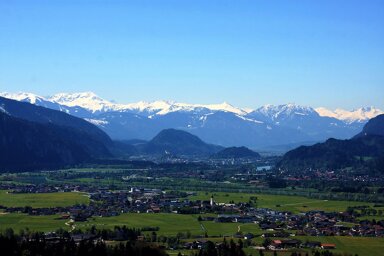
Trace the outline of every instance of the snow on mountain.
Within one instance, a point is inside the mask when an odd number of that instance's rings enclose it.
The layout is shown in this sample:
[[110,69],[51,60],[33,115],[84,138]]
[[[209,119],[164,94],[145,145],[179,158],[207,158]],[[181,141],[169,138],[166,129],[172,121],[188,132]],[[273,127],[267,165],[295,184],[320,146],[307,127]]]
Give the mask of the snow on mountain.
[[164,108],[160,111],[156,113],[159,115],[163,115],[167,114],[171,112],[176,112],[180,111],[187,112],[191,112],[193,111],[200,112],[204,110],[217,111],[222,111],[227,112],[234,113],[238,115],[244,115],[248,113],[246,111],[239,108],[237,108],[225,102],[221,104],[212,104],[208,105],[198,104],[173,103],[168,106],[167,108]]
[[120,108],[121,112],[122,111],[128,112],[127,111],[138,113],[142,113],[140,114],[146,113],[150,116],[157,115],[165,115],[172,112],[176,112],[181,111],[183,112],[198,111],[200,110],[197,106],[190,104],[171,102],[173,101],[161,101],[147,102],[141,101],[141,102],[122,105]]
[[72,107],[78,106],[88,110],[92,112],[102,112],[111,111],[115,110],[117,105],[110,102],[101,98],[92,92],[83,92],[79,93],[62,93],[56,94],[48,98],[49,100],[60,104],[65,106]]
[[247,118],[241,115],[236,115],[237,117],[245,121],[251,122],[259,124],[264,124],[264,122],[250,118]]
[[333,111],[323,107],[320,107],[315,109],[317,113],[321,116],[330,117],[337,118],[337,114]]
[[20,93],[0,93],[0,96],[31,103],[40,106],[62,111],[84,119],[96,125],[107,133],[114,139],[126,140],[131,139],[150,139],[163,129],[169,128],[184,129],[200,137],[208,142],[227,146],[242,145],[253,147],[261,147],[271,145],[279,145],[296,143],[321,141],[331,137],[343,139],[351,137],[360,132],[366,120],[384,112],[372,107],[349,111],[338,109],[334,111],[323,108],[314,109],[310,107],[293,104],[277,105],[266,105],[255,110],[238,108],[225,102],[220,104],[191,104],[168,101],[140,102],[125,104],[118,104],[104,99],[91,92],[69,93],[61,93],[48,97],[43,97],[30,93]]
[[49,101],[45,98],[32,93],[22,92],[16,93],[0,92],[0,96],[3,97],[7,98],[12,99],[23,102],[27,102],[33,104],[37,104],[39,103]]
[[151,114],[157,113],[171,108],[172,102],[164,101],[157,101],[151,102],[139,101],[141,102],[127,104],[123,106],[119,109],[127,111],[129,110],[139,112],[145,112]]
[[342,120],[348,123],[359,122],[364,122],[379,115],[384,113],[383,111],[374,107],[366,107],[357,109],[350,111],[342,109],[337,109],[333,111],[322,107],[320,107],[315,109],[317,113],[321,116],[332,117],[337,119]]
[[[221,104],[201,105],[199,106],[201,107],[207,108],[211,110],[230,112],[234,113],[238,115],[245,115],[252,111],[248,109],[243,109],[235,107],[230,104],[226,102],[225,102]],[[198,106],[200,105],[196,105]]]
[[108,124],[109,124],[109,122],[104,120],[93,119],[89,118],[85,118],[85,120],[97,126],[104,126]]
[[0,112],[7,114],[9,113],[4,109],[4,106],[0,105]]
[[103,99],[92,92],[85,92],[81,93],[59,93],[49,98],[49,100],[56,102],[63,105],[71,107],[78,106],[86,109],[94,113],[97,112],[120,111],[125,111],[139,113],[146,113],[149,115],[164,115],[172,112],[183,111],[187,112],[192,111],[200,111],[203,109],[207,109],[213,111],[222,111],[231,112],[236,114],[243,115],[247,113],[246,111],[235,107],[225,102],[221,104],[204,105],[196,104],[177,103],[170,101],[161,101],[147,102],[141,101],[136,103],[124,104],[116,104]]
[[306,116],[312,115],[316,113],[314,109],[310,107],[297,105],[292,103],[288,103],[290,104],[278,105],[266,105],[259,108],[249,114],[251,116],[262,116],[266,118],[270,119],[274,121],[278,121],[280,119],[288,117],[293,115]]
[[347,123],[358,122],[364,122],[380,114],[384,113],[383,111],[374,107],[366,107],[350,111],[342,109],[331,110],[321,107],[315,109],[290,103],[283,105],[266,105],[254,110],[237,108],[225,102],[220,104],[193,104],[181,103],[170,101],[159,101],[149,102],[141,101],[136,103],[122,104],[113,103],[100,97],[92,92],[66,93],[62,93],[56,94],[50,97],[44,97],[31,93],[24,92],[14,93],[2,92],[0,96],[41,106],[55,109],[78,115],[78,111],[88,111],[92,113],[99,113],[115,111],[122,112],[129,112],[143,115],[149,117],[164,115],[174,112],[194,112],[204,114],[220,111],[232,113],[249,118],[255,117],[258,121],[257,117],[267,118],[273,121],[277,122],[281,119],[292,116],[298,116],[319,115],[325,117],[332,117],[343,121]]
[[12,93],[5,92],[1,93],[0,91],[0,96],[3,97],[19,101],[21,102],[25,102],[39,106],[56,110],[62,111],[68,113],[72,112],[71,111],[58,103],[55,102],[47,98],[31,93],[26,92]]

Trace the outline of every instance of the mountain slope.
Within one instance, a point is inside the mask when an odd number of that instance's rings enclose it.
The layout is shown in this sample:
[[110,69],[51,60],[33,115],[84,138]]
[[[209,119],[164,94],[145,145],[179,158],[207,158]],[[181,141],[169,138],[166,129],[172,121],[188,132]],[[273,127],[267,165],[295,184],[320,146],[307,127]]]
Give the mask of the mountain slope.
[[173,129],[165,129],[157,135],[149,142],[138,147],[140,151],[146,154],[153,154],[157,155],[170,154],[174,155],[195,156],[207,156],[217,152],[223,148],[213,145],[208,144],[204,142],[196,136],[184,131]]
[[107,134],[92,124],[84,120],[59,111],[57,111],[23,102],[20,102],[0,97],[0,107],[10,116],[32,122],[43,124],[50,124],[58,126],[65,129],[78,139],[79,141],[87,150],[92,156],[97,157],[108,155],[109,153],[106,147],[113,145],[112,141]]
[[50,124],[43,124],[35,123],[12,117],[3,112],[0,112],[0,152],[1,156],[0,161],[0,171],[5,171],[9,170],[18,171],[23,171],[41,168],[57,168],[90,160],[92,157],[80,144],[76,142],[76,134],[72,134],[71,131],[65,130],[58,126]]
[[381,165],[379,167],[376,163],[381,163],[384,157],[384,136],[383,132],[384,122],[384,115],[380,115],[370,120],[365,126],[362,132],[351,139],[343,140],[330,139],[323,143],[319,143],[312,146],[302,146],[286,153],[278,165],[278,167],[290,169],[301,170],[308,168],[321,169],[336,169],[348,167],[363,168],[367,168],[373,171],[384,172]]
[[0,170],[17,169],[55,168],[89,161],[93,159],[111,157],[110,149],[113,149],[114,144],[108,136],[98,128],[82,119],[74,117],[62,112],[36,106],[28,103],[15,101],[0,97],[1,131],[0,129],[1,143],[0,149],[2,157],[0,163]]
[[382,115],[380,115],[370,120],[364,127],[362,132],[355,136],[355,138],[363,137],[368,136],[384,136],[384,114]]

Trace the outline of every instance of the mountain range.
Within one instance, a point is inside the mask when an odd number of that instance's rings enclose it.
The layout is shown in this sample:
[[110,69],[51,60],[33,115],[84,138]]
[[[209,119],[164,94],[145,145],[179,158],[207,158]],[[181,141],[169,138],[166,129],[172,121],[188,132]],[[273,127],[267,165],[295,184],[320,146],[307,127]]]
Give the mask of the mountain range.
[[[7,171],[24,171],[40,169],[53,169],[74,166],[81,164],[106,163],[128,159],[133,156],[143,159],[163,159],[176,157],[198,157],[208,158],[212,157],[231,158],[242,158],[252,154],[258,156],[258,154],[246,148],[229,149],[229,155],[223,147],[206,143],[196,136],[182,130],[166,129],[161,131],[149,141],[138,140],[124,141],[113,141],[108,135],[95,125],[82,119],[57,110],[47,108],[28,103],[0,97],[0,155],[0,172]],[[215,155],[218,151],[222,154]]]
[[227,103],[206,105],[179,103],[167,101],[142,102],[127,104],[118,104],[101,98],[91,92],[84,93],[62,93],[47,97],[43,97],[29,93],[0,93],[1,96],[64,112],[84,119],[100,128],[114,140],[130,140],[134,139],[149,140],[154,137],[162,130],[171,128],[186,131],[197,136],[208,143],[227,147],[232,146],[245,146],[255,149],[292,145],[313,143],[332,138],[344,139],[349,138],[361,131],[365,123],[371,118],[384,112],[373,107],[349,111],[338,109],[333,111],[322,108],[305,107],[293,104],[288,104],[276,106],[268,105],[253,110],[238,108]]
[[302,146],[288,152],[284,156],[282,160],[278,163],[278,167],[290,170],[299,170],[304,171],[310,169],[336,169],[354,167],[353,170],[367,171],[371,173],[377,172],[384,173],[384,115],[380,115],[368,121],[362,131],[352,138],[345,140],[329,139],[323,143],[319,143],[311,146]]

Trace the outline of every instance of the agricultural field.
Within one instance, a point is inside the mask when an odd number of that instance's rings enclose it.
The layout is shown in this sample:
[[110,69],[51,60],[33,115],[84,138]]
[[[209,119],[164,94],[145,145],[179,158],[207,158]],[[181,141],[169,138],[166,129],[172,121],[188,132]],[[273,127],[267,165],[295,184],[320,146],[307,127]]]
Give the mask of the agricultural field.
[[89,199],[87,194],[78,192],[68,192],[46,193],[19,193],[15,194],[11,193],[6,193],[8,192],[4,190],[0,190],[0,205],[8,207],[19,207],[30,206],[34,208],[52,207],[69,206],[77,204],[89,204]]
[[[146,227],[159,227],[158,235],[173,236],[180,232],[190,232],[192,236],[203,236],[206,232],[211,236],[218,236],[222,235],[231,236],[239,230],[239,224],[235,223],[218,223],[210,221],[198,223],[198,215],[191,215],[169,214],[164,213],[156,214],[139,214],[131,213],[129,214],[124,214],[114,217],[94,217],[85,222],[75,222],[76,228],[84,229],[89,228],[94,225],[98,228],[102,228],[111,229],[115,226],[121,226],[125,225],[129,227],[141,228]],[[9,214],[4,213],[0,213],[0,232],[10,227],[16,230],[16,231],[27,227],[31,230],[38,231],[53,231],[59,228],[67,229],[65,221],[57,219],[60,216],[31,216],[24,214],[13,213]],[[240,230],[244,232],[262,233],[257,224],[240,224]],[[39,222],[45,224],[39,226]]]
[[239,225],[242,232],[262,233],[258,225],[251,223],[247,224],[229,223],[218,223],[211,221],[206,221],[198,222],[198,215],[192,215],[170,214],[165,213],[153,214],[143,214],[129,213],[114,217],[109,217],[105,218],[99,217],[91,218],[89,221],[81,223],[76,223],[76,228],[85,228],[94,225],[97,227],[112,228],[117,225],[126,225],[130,227],[135,227],[139,228],[146,227],[159,227],[158,235],[174,236],[179,232],[190,232],[192,236],[204,236],[206,231],[209,236],[231,236],[239,230]]
[[60,216],[56,215],[40,216],[32,216],[25,214],[17,213],[13,213],[9,214],[0,212],[0,232],[2,232],[8,228],[12,228],[16,232],[27,228],[32,231],[38,231],[45,232],[54,231],[60,228],[69,229],[69,227],[65,224],[66,220],[59,219]]
[[[300,196],[275,195],[267,194],[232,193],[220,192],[214,192],[210,193],[204,192],[197,192],[197,194],[188,198],[191,200],[210,200],[212,195],[216,203],[228,203],[232,201],[236,203],[239,202],[248,202],[251,197],[257,197],[257,207],[274,209],[281,211],[289,211],[295,213],[304,212],[314,210],[320,210],[332,212],[333,211],[345,211],[347,207],[364,205],[373,207],[373,203],[350,201],[323,200],[307,198]],[[382,206],[376,209],[384,209]]]
[[[199,222],[197,219],[199,215],[187,215],[160,213],[161,214],[142,214],[130,213],[121,215],[114,217],[94,217],[85,222],[75,222],[76,228],[85,229],[89,228],[94,225],[99,228],[113,229],[114,226],[121,226],[125,225],[129,227],[141,228],[146,227],[159,227],[158,235],[173,236],[180,232],[190,232],[192,236],[204,236],[206,231],[209,236],[231,236],[239,230],[245,233],[250,232],[257,234],[262,234],[258,225],[251,223],[247,224],[229,223],[218,223],[211,221],[205,221]],[[31,230],[38,231],[53,231],[59,228],[67,229],[65,221],[57,219],[60,216],[31,216],[24,214],[18,214],[12,213],[10,214],[0,213],[0,231],[10,227],[16,230],[16,231],[27,227]],[[44,223],[44,225],[39,225],[39,222]]]
[[332,243],[336,244],[336,249],[331,251],[340,253],[344,252],[348,252],[354,255],[358,254],[359,256],[384,255],[384,238],[364,237],[355,237],[340,236],[336,237],[297,237],[303,241],[319,241],[325,243]]
[[157,233],[160,235],[168,235],[173,236],[180,232],[186,232],[188,231],[195,235],[199,235],[204,234],[197,220],[197,216],[193,215],[187,215],[173,214],[161,213],[157,214],[143,213],[140,214],[136,213],[131,213],[127,214],[122,214],[118,216],[112,217],[97,217],[91,218],[86,222],[76,222],[76,228],[85,228],[90,227],[94,225],[98,228],[103,228],[110,229],[116,226],[121,226],[125,225],[129,227],[141,228],[146,227],[159,227],[160,229]]

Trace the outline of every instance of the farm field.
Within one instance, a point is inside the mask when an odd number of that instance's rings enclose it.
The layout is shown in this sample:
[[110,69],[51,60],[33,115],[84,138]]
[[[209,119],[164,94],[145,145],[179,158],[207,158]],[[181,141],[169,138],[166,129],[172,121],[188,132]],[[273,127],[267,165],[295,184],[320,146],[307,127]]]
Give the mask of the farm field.
[[336,249],[331,251],[340,253],[347,252],[353,254],[353,255],[358,254],[359,256],[384,255],[384,238],[366,237],[353,237],[339,236],[337,237],[296,237],[304,241],[319,241],[325,243],[332,243],[336,244]]
[[58,219],[59,217],[58,215],[40,216],[30,216],[25,214],[17,213],[13,213],[9,214],[5,213],[0,213],[0,232],[2,232],[8,228],[12,228],[16,233],[23,229],[27,228],[32,231],[38,231],[45,232],[54,231],[60,228],[67,229],[69,228],[65,224],[66,220]]
[[258,225],[251,223],[247,224],[229,223],[218,223],[211,221],[207,221],[199,222],[197,219],[199,215],[192,215],[170,214],[165,213],[153,214],[142,214],[130,213],[128,214],[123,214],[119,216],[106,218],[98,217],[92,218],[88,221],[83,223],[76,223],[76,227],[81,228],[85,228],[94,225],[97,227],[112,228],[117,225],[126,225],[130,227],[135,227],[139,228],[146,227],[159,227],[158,235],[163,235],[174,236],[179,232],[190,232],[192,236],[204,235],[206,231],[209,236],[232,235],[238,231],[239,224],[242,232],[262,233]]
[[77,204],[88,204],[89,200],[88,196],[84,193],[76,192],[68,192],[46,193],[34,193],[36,194],[28,193],[24,193],[16,194],[8,193],[4,190],[0,190],[0,205],[8,207],[19,207],[30,206],[34,208],[53,207],[65,206],[69,206]]
[[[359,206],[364,205],[368,206],[373,207],[373,203],[360,202],[352,201],[343,201],[325,200],[313,199],[300,196],[277,195],[263,194],[234,193],[219,192],[205,193],[207,192],[197,192],[197,194],[188,198],[191,200],[209,200],[212,194],[216,203],[229,203],[230,201],[239,202],[248,202],[251,196],[257,197],[257,207],[264,208],[268,208],[277,210],[282,211],[290,211],[294,213],[304,212],[313,210],[334,211],[345,211],[347,207],[352,206]],[[376,209],[383,209],[382,207]]]
[[[247,224],[229,223],[218,223],[211,221],[204,221],[200,224],[197,219],[199,215],[191,215],[169,214],[164,213],[156,214],[142,214],[130,213],[121,215],[114,217],[94,217],[85,222],[76,222],[76,228],[85,229],[94,225],[98,228],[105,228],[110,229],[116,226],[120,226],[125,225],[129,227],[141,228],[146,227],[159,227],[158,235],[174,236],[179,232],[190,232],[192,236],[204,235],[206,231],[209,236],[218,236],[225,235],[230,236],[238,231],[239,225],[242,232],[251,232],[259,235],[261,231],[258,225],[251,223]],[[17,213],[6,214],[2,213],[0,216],[0,232],[8,228],[12,228],[17,231],[27,227],[31,230],[38,231],[53,231],[59,228],[67,229],[65,221],[56,219],[60,216],[31,216],[24,214],[15,214]]]
[[160,229],[157,233],[160,235],[170,235],[174,236],[179,232],[185,232],[189,231],[194,235],[199,235],[204,234],[197,220],[197,216],[191,215],[170,214],[162,213],[157,214],[145,213],[140,214],[134,213],[128,213],[113,217],[97,217],[91,218],[86,222],[76,222],[76,228],[85,228],[90,227],[94,225],[98,228],[102,228],[113,229],[114,226],[121,226],[125,225],[129,227],[141,228],[146,227],[159,227]]

